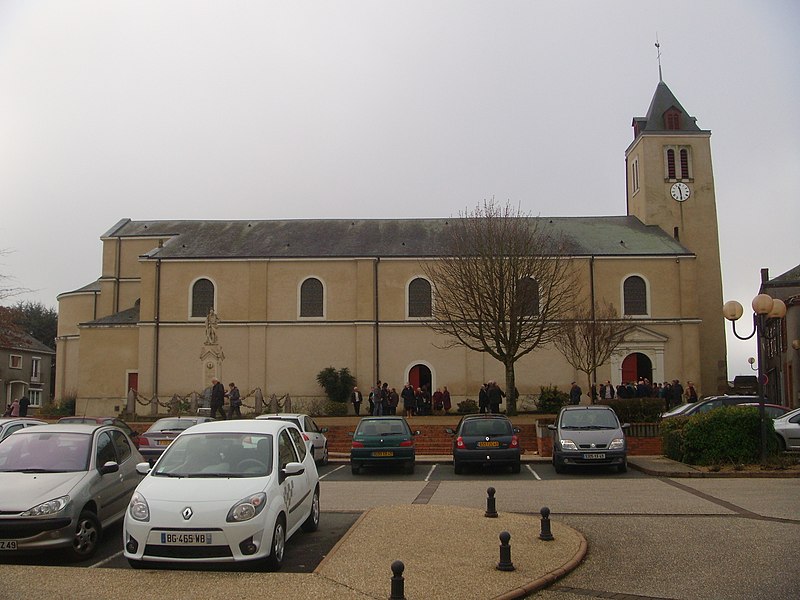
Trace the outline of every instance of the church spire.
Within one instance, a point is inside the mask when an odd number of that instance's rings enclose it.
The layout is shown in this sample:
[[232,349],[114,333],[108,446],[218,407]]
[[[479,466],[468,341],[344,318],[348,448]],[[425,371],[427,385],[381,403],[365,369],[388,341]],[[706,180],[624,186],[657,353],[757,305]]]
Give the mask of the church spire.
[[657,49],[658,73],[659,71],[659,82],[663,84],[663,81],[661,59],[660,44],[658,38],[658,34],[656,34],[656,39],[655,46]]

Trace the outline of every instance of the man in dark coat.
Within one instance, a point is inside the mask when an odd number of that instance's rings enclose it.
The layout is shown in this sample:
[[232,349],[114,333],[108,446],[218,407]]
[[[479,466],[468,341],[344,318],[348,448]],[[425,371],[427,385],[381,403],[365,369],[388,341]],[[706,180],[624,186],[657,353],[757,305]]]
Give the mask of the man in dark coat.
[[222,383],[216,378],[212,378],[211,398],[210,407],[211,411],[210,416],[215,419],[217,411],[220,413],[220,419],[225,421],[226,417],[223,406],[224,406],[225,389]]
[[27,415],[28,409],[30,402],[27,396],[23,395],[19,401],[19,417],[26,417]]
[[489,411],[489,407],[488,390],[489,384],[485,383],[481,388],[479,394],[479,399],[478,404],[480,413],[486,413]]
[[491,381],[487,391],[489,402],[490,412],[498,415],[500,411],[500,404],[505,394],[495,381]]
[[578,405],[580,402],[582,394],[582,390],[577,382],[573,381],[571,385],[570,394],[570,405]]

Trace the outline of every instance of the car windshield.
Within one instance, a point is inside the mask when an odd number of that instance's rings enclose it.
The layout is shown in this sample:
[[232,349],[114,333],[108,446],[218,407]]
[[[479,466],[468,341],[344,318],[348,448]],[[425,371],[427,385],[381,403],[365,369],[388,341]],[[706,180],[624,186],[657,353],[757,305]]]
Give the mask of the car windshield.
[[196,424],[197,422],[192,419],[163,419],[154,423],[148,430],[149,432],[172,431],[183,431]]
[[506,421],[498,419],[481,419],[467,421],[462,425],[461,435],[468,436],[496,436],[511,435],[512,431],[511,425]]
[[681,414],[685,412],[691,408],[698,405],[695,403],[685,403],[687,404],[682,404],[674,408],[667,412],[662,415],[663,417],[670,416],[675,416]]
[[356,435],[371,436],[388,436],[392,435],[396,436],[409,435],[409,433],[403,422],[399,420],[379,420],[366,420],[361,422],[357,428]]
[[561,419],[561,427],[571,429],[614,429],[618,428],[618,423],[614,414],[609,410],[570,410],[563,413]]
[[234,477],[261,477],[269,475],[272,471],[273,459],[273,436],[268,434],[227,433],[213,433],[212,432],[179,436],[166,450],[152,472],[153,476],[206,478],[213,477],[227,478]]
[[92,436],[84,433],[36,432],[36,428],[32,428],[27,432],[9,436],[0,446],[0,472],[71,472],[88,471]]

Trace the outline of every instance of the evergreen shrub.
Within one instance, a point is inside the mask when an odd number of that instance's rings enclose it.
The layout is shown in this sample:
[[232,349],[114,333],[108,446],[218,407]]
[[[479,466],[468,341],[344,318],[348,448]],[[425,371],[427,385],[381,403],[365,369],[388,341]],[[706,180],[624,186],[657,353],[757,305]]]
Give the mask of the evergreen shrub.
[[540,412],[548,414],[557,414],[561,408],[569,403],[569,393],[559,390],[557,386],[541,386],[539,397],[536,403],[537,408]]
[[597,403],[600,404],[610,406],[615,412],[621,422],[634,423],[654,423],[659,421],[661,415],[664,410],[664,400],[657,398],[617,398],[609,400],[603,400]]

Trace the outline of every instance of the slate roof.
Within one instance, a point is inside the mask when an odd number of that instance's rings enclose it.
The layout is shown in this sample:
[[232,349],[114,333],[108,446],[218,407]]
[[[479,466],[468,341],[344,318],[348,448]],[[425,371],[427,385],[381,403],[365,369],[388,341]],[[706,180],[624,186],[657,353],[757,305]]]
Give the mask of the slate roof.
[[[443,256],[443,233],[454,219],[359,219],[220,221],[178,220],[150,221],[122,220],[103,237],[154,237],[167,238],[162,247],[156,247],[147,254],[148,258],[181,259],[336,258],[372,257],[393,258],[417,258]],[[653,256],[690,255],[694,254],[657,226],[647,226],[633,216],[607,217],[536,217],[542,226],[564,236],[571,256]]]
[[89,323],[93,325],[113,325],[136,324],[139,322],[140,309],[138,301],[134,307],[100,318],[90,322]]
[[766,285],[796,285],[800,284],[800,265],[798,265],[788,271],[776,277],[769,280]]
[[634,122],[644,123],[644,127],[640,127],[640,131],[653,132],[660,131],[674,133],[675,130],[667,130],[664,123],[663,116],[665,112],[673,106],[679,110],[682,114],[680,131],[684,132],[689,131],[694,131],[698,132],[703,131],[696,125],[696,118],[692,116],[685,110],[669,88],[663,81],[660,81],[657,87],[645,117],[635,117]]
[[55,354],[54,350],[26,333],[7,330],[3,330],[0,334],[0,347],[10,350],[26,351],[31,352],[47,354]]

